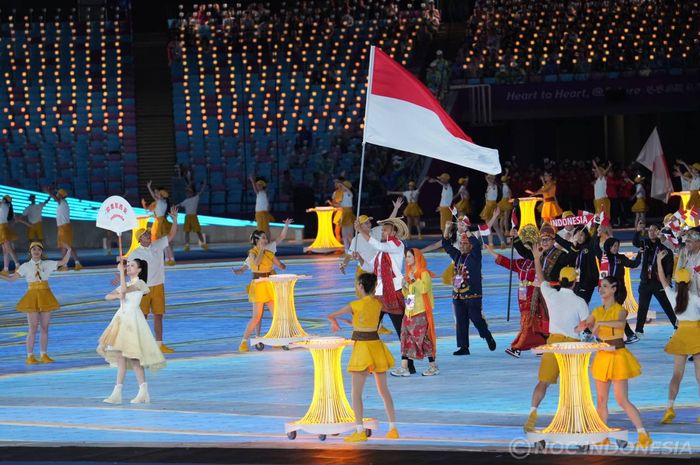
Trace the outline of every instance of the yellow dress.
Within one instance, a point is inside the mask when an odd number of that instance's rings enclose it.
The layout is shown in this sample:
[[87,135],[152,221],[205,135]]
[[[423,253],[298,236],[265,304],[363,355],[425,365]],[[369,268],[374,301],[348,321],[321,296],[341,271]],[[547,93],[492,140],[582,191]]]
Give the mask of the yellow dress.
[[[362,372],[367,371],[381,373],[388,371],[395,364],[394,359],[383,341],[376,339],[377,340],[355,341],[348,365],[348,371],[353,372]],[[354,331],[367,332],[373,332],[377,331],[382,305],[377,299],[372,296],[366,296],[358,300],[351,302],[353,327]]]
[[417,202],[408,202],[408,203],[404,210],[404,216],[409,217],[420,217],[423,213],[422,209],[419,206]]
[[[343,209],[336,209],[333,214],[332,223],[338,225],[342,223]],[[335,190],[333,193],[333,203],[338,204],[343,200],[344,190]]]
[[562,209],[558,204],[556,198],[556,181],[551,181],[544,184],[541,189],[543,196],[543,202],[541,214],[543,220],[546,221],[559,217],[562,213]]
[[157,240],[168,235],[170,231],[172,226],[165,216],[161,217],[155,217],[154,223],[151,230],[151,236],[153,241]]
[[486,200],[485,205],[480,214],[480,218],[484,221],[488,222],[492,217],[494,212],[498,205],[498,202],[494,200]]
[[[265,303],[273,300],[273,289],[272,284],[268,281],[258,281],[257,279],[253,279],[248,288],[249,302],[254,303]],[[274,254],[272,251],[266,249],[263,251],[264,255],[257,267],[252,263],[247,263],[253,273],[261,273],[272,274],[274,264],[273,260]],[[257,246],[249,250],[249,256],[257,257],[259,250]]]
[[[632,353],[626,347],[612,351],[597,351],[591,366],[591,372],[594,379],[604,382],[618,380],[625,380],[641,375],[641,367],[639,363]],[[603,306],[596,307],[591,313],[597,322],[612,321],[618,320],[621,311],[627,312],[620,304],[616,303],[606,310]],[[604,340],[617,339],[622,339],[624,332],[624,328],[615,328],[604,326],[600,326],[597,336]]]
[[647,211],[646,203],[645,198],[637,198],[637,199],[633,205],[632,204],[631,211],[634,213],[643,213]]
[[10,241],[18,240],[18,236],[9,224],[10,223],[4,223],[0,225],[0,244]]

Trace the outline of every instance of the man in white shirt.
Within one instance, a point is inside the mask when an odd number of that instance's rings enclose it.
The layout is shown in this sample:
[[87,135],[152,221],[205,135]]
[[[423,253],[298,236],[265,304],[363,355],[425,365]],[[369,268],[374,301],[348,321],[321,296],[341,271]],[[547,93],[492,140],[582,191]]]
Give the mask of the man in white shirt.
[[263,178],[255,178],[251,176],[250,181],[256,194],[255,214],[256,228],[258,230],[264,231],[269,238],[270,235],[269,223],[275,219],[272,216],[269,212],[270,208],[266,189],[267,183]]
[[48,202],[50,201],[51,197],[47,197],[45,201],[37,204],[35,195],[31,194],[28,198],[30,204],[25,209],[21,215],[27,220],[22,222],[28,227],[27,236],[29,242],[38,241],[43,243],[43,232],[42,215],[43,209]]
[[184,251],[189,251],[190,232],[196,233],[198,237],[200,246],[204,251],[208,250],[208,246],[205,241],[198,219],[197,214],[198,205],[200,197],[206,187],[206,183],[203,182],[200,191],[195,194],[195,192],[192,185],[188,186],[186,190],[187,198],[180,203],[179,206],[185,209],[186,214],[184,227],[185,239]]
[[[68,195],[67,191],[62,188],[53,193],[47,188],[44,192],[46,193],[57,202],[56,217],[57,231],[57,243],[62,255],[70,249],[74,264],[74,268],[76,272],[82,269],[77,252],[73,244],[73,230],[70,221],[70,208],[67,199]],[[61,266],[58,271],[68,271],[68,266]]]
[[452,221],[451,203],[454,196],[453,194],[453,190],[450,183],[450,175],[446,173],[443,173],[436,178],[429,179],[429,182],[433,183],[438,182],[442,187],[440,205],[437,210],[440,214],[440,228],[444,234],[446,224]]
[[178,225],[177,219],[178,207],[174,206],[170,211],[172,226],[168,234],[155,241],[151,240],[151,231],[143,228],[136,231],[134,237],[137,237],[140,245],[129,255],[130,259],[138,258],[146,261],[148,265],[147,282],[150,292],[144,295],[141,301],[141,309],[147,319],[149,313],[153,313],[155,337],[163,354],[175,352],[163,343],[163,320],[166,309],[164,284],[165,278],[165,265],[164,252],[177,233]]

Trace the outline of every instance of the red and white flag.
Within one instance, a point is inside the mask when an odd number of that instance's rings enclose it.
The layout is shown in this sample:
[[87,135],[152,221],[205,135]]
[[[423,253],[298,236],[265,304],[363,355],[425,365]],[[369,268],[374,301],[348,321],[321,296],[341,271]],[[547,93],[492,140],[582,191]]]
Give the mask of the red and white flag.
[[479,224],[478,226],[480,233],[481,236],[484,237],[490,235],[490,228],[488,224]]
[[699,219],[700,219],[700,212],[699,212],[697,207],[695,206],[694,206],[689,210],[688,209],[687,213],[692,219],[696,221]]
[[519,224],[515,209],[513,209],[511,213],[511,224],[512,228],[517,228]]
[[655,127],[635,161],[644,166],[652,172],[651,191],[650,193],[651,197],[667,203],[670,195],[673,191],[673,186],[658,133]]
[[686,211],[681,207],[677,212],[675,212],[673,216],[677,219],[680,224],[682,225],[686,223],[685,219],[686,215]]
[[363,143],[368,142],[373,144],[431,157],[490,174],[497,174],[501,172],[498,150],[476,145],[452,119],[429,90],[414,76],[380,49],[372,45],[370,57],[368,89],[365,116]]
[[679,246],[679,242],[673,234],[664,233],[664,235],[668,241],[670,243],[674,246],[672,247],[677,247]]

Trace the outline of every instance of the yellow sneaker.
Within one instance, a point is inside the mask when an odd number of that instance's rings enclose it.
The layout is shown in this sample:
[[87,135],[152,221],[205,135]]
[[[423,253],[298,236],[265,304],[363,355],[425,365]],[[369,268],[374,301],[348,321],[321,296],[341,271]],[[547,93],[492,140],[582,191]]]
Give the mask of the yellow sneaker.
[[31,365],[38,364],[39,362],[35,357],[34,355],[28,355],[26,359],[26,364]]
[[9,271],[5,270],[1,271],[0,270],[0,275],[7,277],[11,276],[10,275]]
[[354,431],[351,435],[346,437],[344,440],[346,442],[363,442],[367,441],[367,436],[365,432],[365,431],[360,432]]
[[610,445],[610,441],[609,438],[606,438],[601,441],[597,443],[596,443],[593,445],[600,446],[605,446]]
[[172,266],[176,265],[176,262],[173,260],[169,260],[167,261],[166,262],[166,266]]
[[69,270],[68,266],[65,265],[58,268],[59,273],[60,272],[65,272]]
[[249,352],[249,348],[248,343],[246,340],[242,340],[238,348],[239,352]]
[[79,263],[75,263],[74,269],[75,271],[79,271],[84,267]]
[[201,248],[203,249],[201,250],[208,251],[209,249],[208,244],[202,244]]
[[639,433],[638,437],[638,441],[636,445],[636,447],[645,448],[647,448],[651,446],[653,442],[651,438],[648,433],[644,432],[643,433]]
[[46,354],[42,354],[39,360],[40,363],[52,363],[55,361]]
[[174,349],[170,348],[163,343],[161,343],[160,348],[161,352],[164,353],[174,353],[175,351]]
[[382,325],[378,329],[378,334],[381,335],[389,335],[393,332]]
[[528,417],[528,418],[524,426],[524,431],[526,432],[530,432],[534,431],[536,425],[537,417],[538,419],[537,411],[532,411]]
[[660,422],[662,424],[671,424],[676,415],[674,409],[670,406],[665,412]]
[[399,434],[397,429],[395,428],[391,428],[386,435],[386,439],[397,439],[399,438]]

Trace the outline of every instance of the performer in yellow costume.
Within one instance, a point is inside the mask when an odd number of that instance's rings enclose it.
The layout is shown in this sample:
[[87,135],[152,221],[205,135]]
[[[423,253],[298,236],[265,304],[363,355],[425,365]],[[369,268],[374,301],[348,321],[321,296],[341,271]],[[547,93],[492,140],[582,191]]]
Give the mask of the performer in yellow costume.
[[[155,219],[151,231],[151,240],[154,242],[161,238],[169,235],[172,225],[167,219],[167,215],[170,209],[169,193],[164,189],[152,190],[152,181],[148,181],[147,186],[148,190],[154,201],[155,205],[153,209]],[[166,265],[171,266],[175,265],[174,255],[172,247],[169,242],[165,249]]]
[[416,188],[416,184],[413,180],[408,182],[408,191],[388,191],[386,195],[401,195],[406,199],[407,204],[403,212],[409,231],[408,239],[412,239],[410,233],[413,227],[415,227],[418,233],[418,238],[422,240],[421,223],[421,218],[423,212],[418,203],[418,199],[420,191],[427,180],[427,177]]
[[541,212],[542,219],[544,222],[548,222],[559,217],[563,212],[556,199],[556,182],[553,178],[551,172],[545,171],[541,179],[543,184],[541,188],[535,192],[527,190],[527,193],[534,196],[542,195],[543,201]]
[[363,424],[363,405],[362,396],[366,379],[373,372],[379,393],[382,398],[389,421],[389,431],[386,438],[395,439],[399,437],[395,422],[395,414],[393,402],[387,383],[386,373],[394,364],[394,359],[385,344],[380,340],[377,332],[382,308],[381,302],[374,297],[377,280],[376,274],[366,273],[360,276],[356,284],[356,289],[361,298],[328,315],[332,331],[339,331],[338,317],[348,314],[352,314],[352,321],[342,319],[353,326],[352,339],[355,341],[348,365],[348,369],[352,377],[352,405],[356,420],[356,431],[345,439],[346,442],[359,442],[366,441],[367,437]]
[[340,177],[334,180],[335,187],[335,191],[333,192],[332,199],[326,202],[330,205],[336,207],[336,209],[333,215],[332,221],[334,225],[334,234],[338,242],[342,242],[342,232],[341,234],[342,226],[341,227],[343,211],[340,205],[344,196],[343,184],[344,178]]
[[614,347],[614,351],[598,351],[595,355],[591,367],[591,373],[596,382],[597,402],[597,411],[603,422],[607,423],[608,417],[608,400],[611,383],[613,386],[615,397],[619,405],[625,412],[636,428],[638,433],[638,447],[648,447],[653,443],[643,424],[638,409],[630,401],[628,397],[628,379],[641,375],[641,368],[635,357],[625,346],[623,338],[627,312],[622,305],[626,298],[626,290],[623,282],[612,276],[607,276],[600,281],[599,291],[602,305],[593,310],[590,316],[576,327],[577,332],[589,328],[598,338]]
[[634,197],[635,201],[630,210],[635,214],[635,225],[642,223],[646,223],[645,216],[647,210],[646,199],[646,190],[643,184],[645,178],[638,174],[634,179],[635,187],[635,192]]
[[19,238],[12,228],[11,224],[15,219],[11,196],[5,195],[0,201],[0,245],[2,246],[3,258],[3,266],[2,275],[9,276],[9,263],[11,258],[14,262],[16,268],[20,265],[13,245],[13,241]]
[[[5,279],[13,282],[20,277],[24,278],[28,286],[27,292],[18,303],[16,307],[17,311],[27,314],[28,328],[26,343],[27,355],[26,364],[50,363],[54,361],[47,355],[48,341],[48,334],[51,312],[58,309],[59,305],[48,284],[48,280],[51,274],[59,268],[67,263],[71,255],[71,251],[69,247],[64,257],[59,261],[43,260],[43,245],[38,242],[32,242],[29,247],[30,255],[30,260],[24,263],[12,274]],[[37,360],[34,355],[34,345],[38,327],[41,328],[40,344],[41,356]]]

